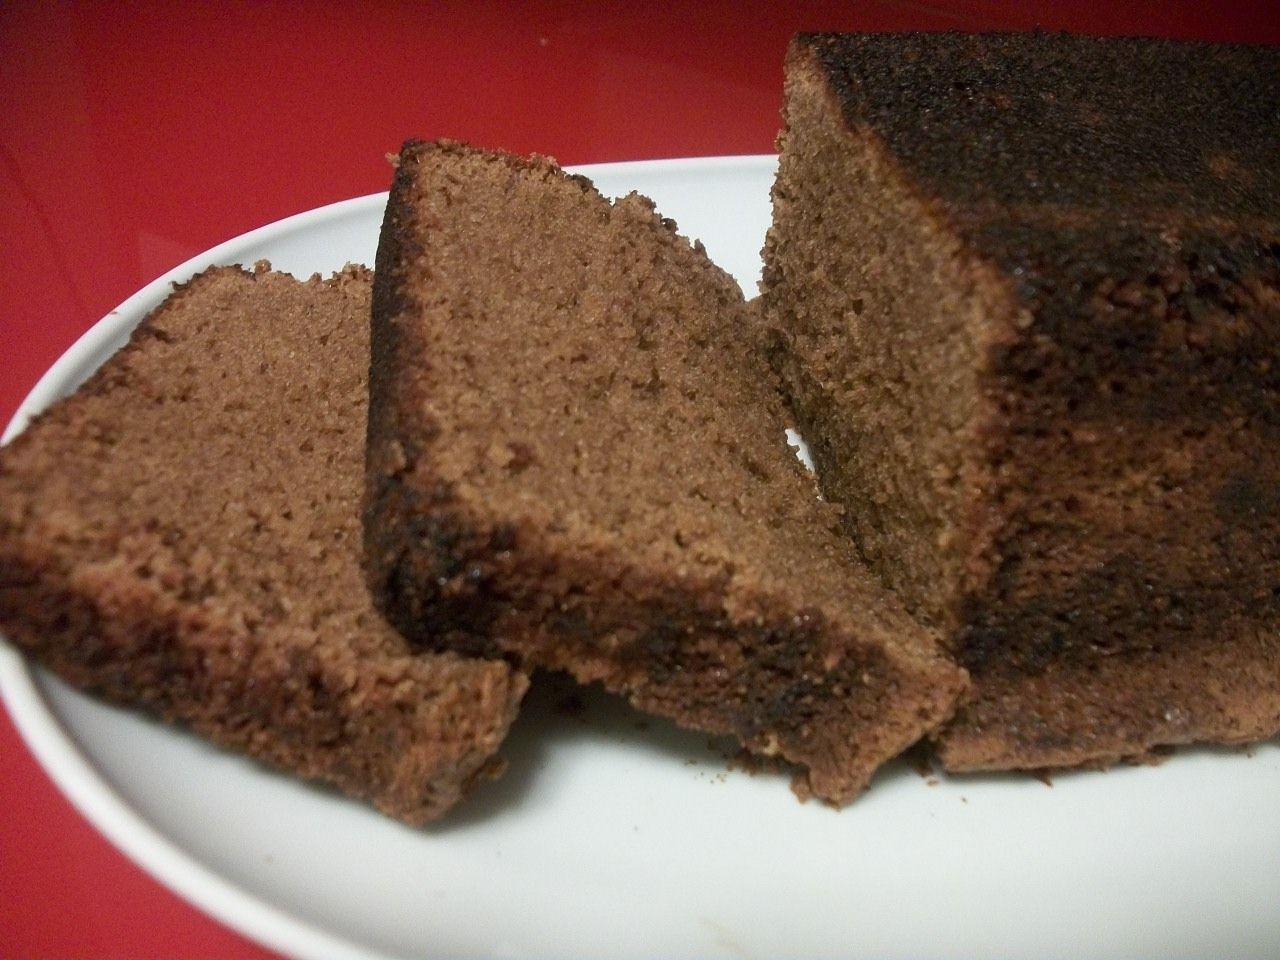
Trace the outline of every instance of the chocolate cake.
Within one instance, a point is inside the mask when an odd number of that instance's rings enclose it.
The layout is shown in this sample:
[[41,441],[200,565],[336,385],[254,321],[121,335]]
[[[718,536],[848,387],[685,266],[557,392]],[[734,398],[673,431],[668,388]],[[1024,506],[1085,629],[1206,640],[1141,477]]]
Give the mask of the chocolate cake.
[[0,629],[10,641],[77,687],[188,725],[215,742],[366,799],[386,813],[415,824],[440,816],[495,766],[494,755],[516,711],[527,680],[502,663],[417,653],[374,611],[358,560],[367,388],[369,273],[353,267],[329,280],[300,281],[262,268],[250,274],[237,268],[212,268],[176,290],[77,393],[48,410],[0,453]]
[[832,802],[847,801],[863,789],[876,767],[949,717],[965,678],[936,650],[934,642],[856,562],[833,507],[823,503],[783,437],[786,422],[775,380],[756,344],[740,288],[637,194],[610,204],[585,178],[567,175],[549,160],[475,150],[456,143],[414,143],[401,152],[378,250],[374,299],[365,545],[374,595],[401,631],[421,643],[561,670],[627,695],[635,705],[696,729],[735,736],[750,750],[808,767],[802,787]]
[[762,289],[772,354],[830,500],[846,505],[844,520],[868,562],[919,617],[939,628],[974,682],[972,698],[941,737],[941,758],[953,770],[1068,766],[1139,757],[1158,746],[1198,741],[1245,742],[1280,731],[1280,50],[1068,35],[800,35],[787,54],[784,128]]

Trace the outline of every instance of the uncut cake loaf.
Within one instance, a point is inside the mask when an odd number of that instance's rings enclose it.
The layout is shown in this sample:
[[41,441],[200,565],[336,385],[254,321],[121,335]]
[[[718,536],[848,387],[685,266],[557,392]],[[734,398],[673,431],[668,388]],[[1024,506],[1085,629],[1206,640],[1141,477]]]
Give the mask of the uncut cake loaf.
[[776,383],[754,339],[739,287],[637,194],[610,204],[585,178],[567,175],[549,160],[482,151],[451,142],[411,142],[401,151],[379,244],[374,295],[365,546],[373,594],[401,631],[418,641],[560,670],[628,696],[634,704],[695,729],[736,736],[749,750],[807,767],[796,787],[838,804],[860,793],[877,767],[948,718],[965,679],[922,630],[856,562],[833,507],[824,503],[784,439],[785,418]]
[[365,799],[387,814],[416,825],[441,815],[496,765],[494,755],[515,713],[527,680],[502,663],[417,653],[375,612],[361,574],[359,517],[366,408],[370,275],[362,267],[305,283],[262,267],[250,274],[237,268],[211,268],[175,290],[76,394],[54,405],[0,452],[0,629],[12,643],[77,687],[185,724],[219,744]]
[[800,35],[786,57],[785,118],[762,292],[772,354],[830,500],[846,505],[844,519],[867,561],[919,617],[938,627],[973,680],[972,697],[941,736],[941,759],[952,770],[1048,767],[1106,763],[1176,743],[1258,741],[1280,729],[1280,49],[1063,35]]

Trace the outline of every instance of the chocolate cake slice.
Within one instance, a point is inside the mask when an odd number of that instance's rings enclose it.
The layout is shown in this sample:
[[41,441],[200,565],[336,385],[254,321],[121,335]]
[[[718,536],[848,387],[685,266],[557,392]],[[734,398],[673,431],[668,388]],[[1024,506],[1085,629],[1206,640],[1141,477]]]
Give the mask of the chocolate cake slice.
[[940,738],[942,758],[954,770],[1096,764],[1142,755],[1162,744],[1257,741],[1280,731],[1280,68],[1277,49],[1064,35],[801,35],[786,61],[785,120],[762,294],[773,356],[830,500],[846,505],[845,521],[868,562],[918,615],[938,627],[974,682],[974,696]]
[[567,175],[552,163],[443,143],[408,143],[400,156],[378,250],[374,302],[365,544],[374,595],[402,631],[420,642],[562,670],[628,696],[634,704],[696,729],[737,736],[748,749],[808,767],[806,789],[835,803],[862,791],[876,767],[949,717],[964,677],[864,570],[784,438],[785,417],[774,378],[749,332],[751,322],[739,287],[637,194],[611,204],[584,178]]
[[267,763],[334,785],[411,824],[444,814],[480,777],[496,770],[495,753],[515,713],[527,680],[503,663],[417,653],[375,612],[361,574],[359,516],[367,394],[369,273],[361,268],[304,283],[263,268],[249,274],[237,268],[212,268],[181,287],[136,329],[130,342],[71,397],[55,405],[0,452],[0,629],[10,641],[73,684],[121,704],[136,705]]

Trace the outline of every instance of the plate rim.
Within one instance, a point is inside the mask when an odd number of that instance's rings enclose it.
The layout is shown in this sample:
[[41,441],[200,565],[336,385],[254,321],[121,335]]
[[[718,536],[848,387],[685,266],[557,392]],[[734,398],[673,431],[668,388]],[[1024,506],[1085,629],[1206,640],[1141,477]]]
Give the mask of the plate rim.
[[[393,956],[356,943],[314,925],[242,889],[164,835],[126,801],[96,769],[52,711],[40,689],[35,666],[0,634],[0,696],[20,736],[46,773],[81,816],[135,865],[195,908],[247,938],[285,956],[345,960],[391,960]],[[135,326],[172,292],[172,285],[186,281],[207,267],[243,262],[235,252],[298,230],[311,229],[327,221],[386,207],[386,190],[321,205],[254,228],[195,255],[142,287],[94,323],[61,354],[24,397],[0,436],[0,445],[7,444],[64,392],[63,384],[97,367],[92,358]],[[658,170],[667,175],[685,172],[715,173],[741,169],[760,170],[778,162],[773,153],[623,161],[567,166],[566,171],[594,178],[604,176],[637,177]]]

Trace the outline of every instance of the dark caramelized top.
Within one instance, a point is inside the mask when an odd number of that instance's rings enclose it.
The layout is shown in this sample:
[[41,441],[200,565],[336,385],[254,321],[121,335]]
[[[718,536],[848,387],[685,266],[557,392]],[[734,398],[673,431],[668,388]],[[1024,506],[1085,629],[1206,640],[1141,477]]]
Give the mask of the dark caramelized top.
[[[1253,309],[1280,288],[1280,48],[1038,33],[973,35],[939,34],[813,34],[797,36],[790,52],[792,69],[816,69],[838,100],[849,130],[874,137],[927,205],[955,229],[972,252],[999,265],[1012,291],[1034,318],[1035,330],[1061,344],[1073,338],[1111,337],[1120,353],[1148,353],[1133,338],[1156,337],[1160,325],[1170,320],[1193,327],[1241,316],[1252,331],[1242,339],[1208,338],[1231,362],[1256,356],[1255,340],[1266,341],[1275,312]],[[1080,318],[1119,317],[1118,330],[1108,332]],[[1021,369],[1034,360],[1010,356],[1004,366]]]
[[911,178],[953,210],[1050,205],[1144,217],[1209,217],[1274,224],[1280,200],[1280,48],[1038,33],[979,34],[937,33],[929,34],[810,34],[798,36],[794,52],[812,51],[838,97],[849,125],[870,127]]

